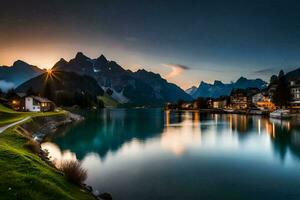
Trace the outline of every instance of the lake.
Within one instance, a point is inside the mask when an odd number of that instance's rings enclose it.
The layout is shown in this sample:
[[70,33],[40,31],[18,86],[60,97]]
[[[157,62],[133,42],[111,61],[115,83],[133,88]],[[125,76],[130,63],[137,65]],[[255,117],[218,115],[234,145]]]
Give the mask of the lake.
[[42,148],[47,148],[58,163],[62,159],[78,159],[88,172],[87,183],[100,192],[109,192],[117,200],[167,200],[214,199],[300,199],[300,124],[297,119],[286,121],[274,120],[257,116],[250,116],[230,114],[204,114],[197,112],[166,112],[160,109],[106,109],[100,112],[81,113],[87,117],[85,121],[67,128],[51,142],[44,143]]

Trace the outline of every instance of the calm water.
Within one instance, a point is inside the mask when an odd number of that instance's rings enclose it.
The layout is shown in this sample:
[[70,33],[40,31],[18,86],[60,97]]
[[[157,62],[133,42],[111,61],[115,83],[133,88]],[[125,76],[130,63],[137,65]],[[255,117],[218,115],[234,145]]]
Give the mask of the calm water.
[[219,199],[300,199],[300,126],[295,119],[291,121],[285,121],[271,120],[255,116],[207,114],[201,114],[197,112],[165,112],[159,109],[134,109],[128,110],[117,109],[87,114],[87,120],[65,130],[62,135],[54,139],[54,143],[44,143],[44,147],[49,149],[51,155],[59,163],[59,159],[78,159],[88,171],[87,183],[101,192],[110,192],[116,200],[160,200]]

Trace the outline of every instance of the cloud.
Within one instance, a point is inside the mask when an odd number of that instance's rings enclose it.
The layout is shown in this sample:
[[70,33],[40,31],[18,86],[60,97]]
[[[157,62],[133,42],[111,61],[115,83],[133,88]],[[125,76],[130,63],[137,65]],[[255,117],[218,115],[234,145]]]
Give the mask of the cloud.
[[166,78],[172,78],[181,74],[185,71],[190,69],[190,67],[184,65],[178,64],[162,64],[163,66],[171,68],[172,71],[168,74],[167,73]]
[[14,86],[14,83],[5,81],[6,80],[0,80],[0,89],[6,92],[8,90],[14,88],[15,84]]
[[277,71],[273,68],[266,68],[264,69],[258,70],[253,72],[253,74],[257,74],[268,75]]

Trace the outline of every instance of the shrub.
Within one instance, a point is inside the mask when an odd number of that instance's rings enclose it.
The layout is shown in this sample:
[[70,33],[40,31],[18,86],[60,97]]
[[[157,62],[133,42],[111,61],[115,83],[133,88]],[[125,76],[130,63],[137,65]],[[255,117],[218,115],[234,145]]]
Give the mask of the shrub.
[[86,180],[87,176],[87,172],[86,170],[82,168],[81,164],[77,161],[63,161],[61,164],[60,168],[65,175],[68,180],[74,183],[79,185],[83,183]]
[[30,151],[35,154],[39,154],[41,150],[40,148],[40,144],[36,141],[32,139],[31,139],[25,143],[24,146],[24,147]]

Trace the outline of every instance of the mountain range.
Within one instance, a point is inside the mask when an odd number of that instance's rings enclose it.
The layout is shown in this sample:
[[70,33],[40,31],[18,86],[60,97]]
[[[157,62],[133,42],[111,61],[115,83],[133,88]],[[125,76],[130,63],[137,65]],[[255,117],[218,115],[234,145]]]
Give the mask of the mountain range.
[[[91,77],[106,94],[109,94],[111,98],[122,104],[137,105],[161,105],[167,102],[175,102],[179,100],[189,101],[199,97],[206,97],[217,98],[221,96],[229,95],[232,89],[240,88],[243,89],[252,87],[262,89],[266,87],[267,83],[260,79],[249,79],[242,77],[235,82],[229,83],[224,83],[217,80],[212,84],[202,81],[197,88],[194,86],[185,91],[176,85],[165,80],[158,74],[142,69],[135,72],[125,69],[114,61],[110,61],[103,55],[93,59],[88,57],[79,51],[74,58],[68,61],[62,58],[53,66],[52,70],[54,73],[61,72],[72,72],[75,80],[81,79],[75,75]],[[20,85],[19,90],[24,90],[31,86],[39,91],[37,84],[41,83],[46,75],[44,70],[20,60],[18,60],[11,66],[0,66],[0,88],[4,90],[10,87],[16,87]],[[287,79],[294,79],[300,77],[300,68],[286,74]],[[61,76],[71,78],[70,74],[66,73]],[[92,90],[90,87],[88,90]]]
[[19,60],[18,60],[14,62],[12,66],[0,66],[0,83],[1,89],[6,90],[10,88],[15,87],[24,82],[32,78],[45,72],[45,71],[35,66],[27,64],[26,62]]
[[192,100],[191,96],[187,94],[179,87],[174,84],[168,82],[158,74],[144,70],[139,70],[135,72],[128,70],[126,70],[114,61],[110,61],[103,55],[95,59],[92,59],[79,52],[75,57],[69,61],[62,59],[53,66],[52,71],[71,71],[80,74],[88,75],[94,78],[105,91],[109,90],[112,94],[112,97],[121,103],[140,105],[161,105],[167,102],[175,102],[180,99],[185,100]]
[[202,97],[206,98],[208,97],[213,98],[217,98],[221,96],[226,96],[230,95],[230,92],[234,89],[241,88],[239,89],[254,88],[262,89],[266,87],[267,87],[267,83],[264,81],[260,79],[249,79],[242,77],[240,77],[236,82],[228,83],[227,84],[217,80],[212,84],[207,83],[203,81],[200,84],[198,88],[194,86],[185,91],[189,94],[194,98]]
[[[135,72],[128,70],[126,70],[114,61],[108,61],[104,55],[99,56],[98,58],[92,59],[79,52],[74,58],[68,61],[62,58],[52,67],[52,72],[56,74],[59,72],[73,72],[80,76],[88,76],[94,79],[103,90],[119,103],[131,105],[162,105],[167,102],[175,102],[179,100],[192,100],[192,97],[179,87],[176,85],[165,80],[158,74],[144,70],[139,70]],[[43,74],[45,71],[21,61],[16,61],[12,67],[0,67],[0,81],[2,80],[11,83],[15,86],[21,85],[16,89],[24,91],[29,88],[29,86],[39,91],[40,89],[38,85],[44,80],[46,74]],[[70,77],[66,73],[63,77]],[[62,77],[60,81],[65,81]]]

